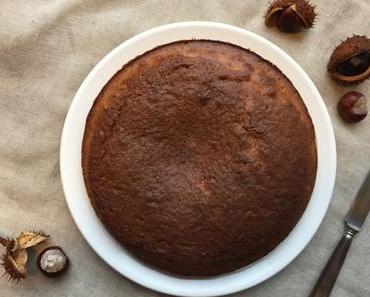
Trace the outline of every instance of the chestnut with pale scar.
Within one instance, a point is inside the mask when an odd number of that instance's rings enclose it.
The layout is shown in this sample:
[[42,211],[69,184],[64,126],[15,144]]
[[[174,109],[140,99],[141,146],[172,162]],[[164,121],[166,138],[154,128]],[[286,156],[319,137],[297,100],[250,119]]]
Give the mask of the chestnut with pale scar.
[[364,95],[359,92],[353,91],[347,93],[341,97],[339,101],[337,106],[339,115],[341,116],[343,120],[349,123],[354,123],[359,122],[366,118],[368,112],[367,101]]
[[60,275],[64,273],[68,269],[69,265],[69,260],[67,256],[61,247],[57,246],[49,246],[40,253],[37,259],[37,265],[41,272],[46,276],[51,277],[55,277]]

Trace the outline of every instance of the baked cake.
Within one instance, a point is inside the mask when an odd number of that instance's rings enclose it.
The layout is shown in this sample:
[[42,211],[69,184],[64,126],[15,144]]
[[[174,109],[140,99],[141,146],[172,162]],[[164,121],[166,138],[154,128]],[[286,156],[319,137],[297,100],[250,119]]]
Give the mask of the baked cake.
[[299,94],[287,77],[276,67],[253,52],[227,43],[203,40],[177,42],[158,47],[140,56],[123,66],[104,87],[96,99],[87,119],[83,142],[82,157],[83,174],[88,194],[99,218],[115,239],[142,262],[164,272],[185,276],[213,276],[237,270],[268,254],[285,239],[297,223],[308,204],[315,181],[317,161],[314,131],[311,119]]

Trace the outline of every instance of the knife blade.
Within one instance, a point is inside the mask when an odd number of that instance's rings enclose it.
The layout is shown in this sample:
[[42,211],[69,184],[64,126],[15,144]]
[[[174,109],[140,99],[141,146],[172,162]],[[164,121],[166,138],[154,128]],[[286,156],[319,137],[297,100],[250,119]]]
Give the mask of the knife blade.
[[346,219],[346,223],[348,227],[352,229],[356,232],[360,231],[360,230],[364,223],[369,212],[370,208],[370,171],[369,171],[359,190],[351,207],[347,215]]
[[346,224],[345,232],[335,249],[315,285],[309,297],[327,297],[330,295],[345,259],[354,237],[360,230],[365,221],[370,209],[370,170],[356,195],[354,200],[345,220]]

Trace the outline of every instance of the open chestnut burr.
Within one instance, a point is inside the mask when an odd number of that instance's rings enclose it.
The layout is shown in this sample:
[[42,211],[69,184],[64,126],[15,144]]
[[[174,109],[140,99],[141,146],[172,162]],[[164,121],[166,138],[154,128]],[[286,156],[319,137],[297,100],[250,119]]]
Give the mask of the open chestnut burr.
[[343,85],[352,85],[357,84],[369,78],[370,76],[370,39],[365,36],[352,36],[344,41],[335,49],[330,58],[327,68],[333,79],[337,82]]

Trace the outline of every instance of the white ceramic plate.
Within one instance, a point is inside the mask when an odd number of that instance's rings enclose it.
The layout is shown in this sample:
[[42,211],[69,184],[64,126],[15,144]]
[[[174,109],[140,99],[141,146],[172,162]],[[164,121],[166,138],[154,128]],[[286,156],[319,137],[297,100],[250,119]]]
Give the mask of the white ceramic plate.
[[[267,40],[249,31],[225,24],[205,22],[182,22],[158,27],[140,34],[124,42],[107,55],[96,65],[83,82],[75,96],[66,118],[61,141],[60,159],[61,175],[66,200],[72,215],[79,229],[92,248],[112,267],[120,273],[135,282],[157,291],[178,296],[217,296],[231,293],[245,289],[260,283],[278,272],[290,263],[306,246],[317,230],[325,214],[331,198],[336,173],[336,151],[333,130],[327,110],[319,93],[311,80],[298,64],[282,50]],[[163,274],[144,265],[129,255],[111,236],[105,229],[97,217],[90,203],[84,185],[81,166],[81,147],[86,118],[95,98],[106,83],[123,65],[137,56],[157,46],[175,41],[194,38],[224,41],[250,49],[274,64],[291,80],[303,99],[313,120],[316,136],[318,155],[318,167],[315,185],[310,202],[304,214],[290,235],[270,254],[252,265],[233,273],[212,278],[200,279],[184,279]]]

